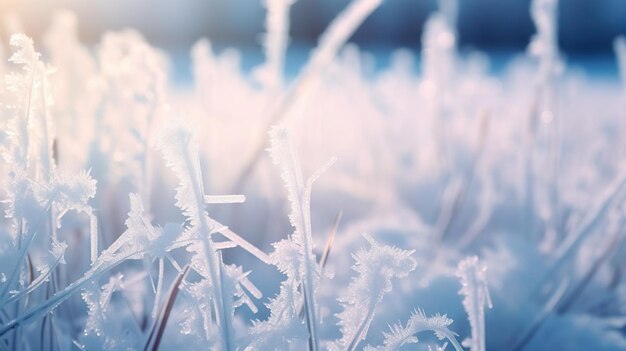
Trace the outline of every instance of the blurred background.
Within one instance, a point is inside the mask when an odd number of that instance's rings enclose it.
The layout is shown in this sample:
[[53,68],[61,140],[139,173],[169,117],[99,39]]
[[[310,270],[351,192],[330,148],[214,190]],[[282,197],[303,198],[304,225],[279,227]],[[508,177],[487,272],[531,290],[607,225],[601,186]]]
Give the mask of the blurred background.
[[[4,22],[0,30],[4,34],[3,41],[8,41],[6,28],[18,28],[40,43],[55,11],[65,9],[75,12],[78,16],[81,41],[89,46],[96,45],[105,31],[133,28],[142,33],[150,44],[166,51],[171,59],[170,72],[173,83],[180,87],[188,87],[191,79],[189,50],[196,41],[204,37],[209,38],[218,53],[227,47],[236,47],[240,53],[240,67],[247,72],[264,61],[260,37],[264,30],[265,11],[262,0],[114,0],[100,1],[70,0],[0,0],[0,19]],[[570,69],[601,79],[616,82],[617,67],[612,50],[612,41],[616,36],[626,34],[626,0],[564,0],[559,2],[559,45]],[[477,50],[489,53],[491,73],[499,74],[516,54],[524,51],[535,29],[529,14],[530,0],[461,0],[458,19],[459,51],[461,55]],[[374,54],[373,67],[377,70],[388,66],[391,52],[400,47],[419,53],[424,22],[437,7],[437,0],[386,0],[359,28],[351,40],[365,50]],[[294,77],[307,59],[310,49],[316,45],[319,36],[335,16],[349,4],[351,0],[296,0],[291,8],[290,41],[285,69],[286,77]]]
[[[172,51],[187,50],[200,37],[209,37],[214,43],[252,47],[259,46],[258,33],[262,32],[265,13],[261,0],[120,0],[95,1],[73,0],[1,0],[0,10],[6,22],[6,14],[15,13],[22,19],[26,33],[37,39],[48,26],[52,10],[63,8],[76,12],[79,18],[81,30],[81,39],[88,44],[96,43],[105,30],[120,29],[130,27],[139,29],[153,45]],[[464,0],[460,2],[459,29],[461,46],[485,50],[522,50],[527,44],[530,36],[534,31],[529,14],[529,0]],[[565,53],[597,55],[610,53],[612,40],[616,35],[626,33],[626,0],[565,0],[560,2],[559,37],[560,45]],[[425,19],[436,7],[436,0],[387,0],[360,28],[353,39],[360,45],[419,47],[421,33]],[[330,21],[351,0],[297,0],[292,9],[292,24],[291,37],[295,44],[313,45],[319,35]]]

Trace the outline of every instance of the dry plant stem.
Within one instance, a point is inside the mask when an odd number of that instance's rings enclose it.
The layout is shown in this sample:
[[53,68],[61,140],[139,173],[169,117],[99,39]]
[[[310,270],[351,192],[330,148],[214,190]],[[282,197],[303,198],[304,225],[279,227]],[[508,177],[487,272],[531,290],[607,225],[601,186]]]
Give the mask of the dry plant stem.
[[330,230],[328,236],[324,249],[323,253],[320,259],[320,265],[322,269],[324,269],[328,259],[338,228],[340,222],[343,215],[343,210],[340,210],[337,214],[334,221],[333,225]]
[[164,277],[164,259],[159,257],[158,262],[158,274],[156,291],[154,299],[153,307],[151,315],[154,321],[155,318],[156,320],[157,315],[157,311],[159,303],[161,296],[162,289]]
[[[321,270],[322,275],[324,273],[324,269],[328,260],[329,255],[335,238],[339,223],[341,220],[343,212],[341,209],[337,214],[335,218],[334,223],[329,232],[323,253],[320,259],[319,263],[322,271]],[[298,315],[301,320],[304,316],[304,300],[300,305],[298,309]]]
[[159,347],[170,315],[174,305],[177,295],[180,290],[180,287],[183,282],[185,277],[189,270],[189,264],[183,268],[173,283],[168,294],[167,302],[161,310],[159,318],[155,320],[143,350],[145,351],[150,350],[156,351]]

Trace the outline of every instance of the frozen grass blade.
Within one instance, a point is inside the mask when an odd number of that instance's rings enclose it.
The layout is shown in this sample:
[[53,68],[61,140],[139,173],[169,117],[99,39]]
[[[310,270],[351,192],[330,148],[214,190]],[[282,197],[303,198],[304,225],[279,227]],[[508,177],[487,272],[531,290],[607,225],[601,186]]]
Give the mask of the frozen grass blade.
[[465,259],[458,264],[457,275],[459,277],[462,287],[459,293],[464,295],[463,305],[467,313],[471,328],[472,333],[471,338],[471,351],[485,351],[486,346],[485,337],[484,305],[492,309],[492,305],[487,285],[486,274],[486,265],[482,262],[476,256],[472,256]]
[[238,203],[242,203],[246,200],[244,195],[205,195],[204,200],[206,204],[219,204]]
[[0,298],[4,298],[13,286],[15,283],[23,263],[28,254],[28,250],[38,231],[40,230],[48,212],[49,212],[51,205],[50,201],[48,203],[41,211],[38,217],[38,221],[32,229],[28,230],[26,235],[26,239],[22,246],[19,250],[18,255],[16,262],[15,268],[10,272],[12,272],[9,278],[5,283],[1,293],[0,294]]
[[217,231],[233,242],[238,246],[245,250],[257,258],[262,262],[267,264],[271,264],[271,261],[268,255],[246,240],[228,228],[223,226]]
[[50,276],[54,271],[59,264],[64,260],[63,256],[58,256],[55,260],[52,266],[50,266],[48,270],[34,279],[33,278],[32,264],[31,263],[30,257],[27,258],[29,278],[30,282],[25,289],[20,291],[16,294],[0,302],[0,309],[4,308],[7,305],[20,299],[24,296],[27,296],[49,279]]
[[[8,332],[33,319],[44,315],[52,311],[61,304],[82,288],[92,282],[119,265],[128,259],[135,258],[140,255],[148,252],[143,248],[136,251],[118,253],[114,250],[108,251],[109,249],[99,257],[90,270],[86,272],[83,276],[41,303],[32,307],[24,313],[9,321],[0,327],[0,338]],[[182,247],[190,244],[189,240],[172,243],[172,247]]]
[[187,218],[191,225],[190,231],[199,237],[200,246],[194,249],[204,262],[206,273],[201,271],[198,272],[210,281],[210,287],[216,314],[216,322],[222,334],[221,343],[225,350],[232,350],[234,333],[232,331],[231,310],[223,307],[231,305],[232,296],[226,294],[228,289],[221,283],[225,278],[222,274],[222,261],[211,236],[217,232],[221,231],[234,242],[249,247],[247,243],[242,238],[227,230],[216,221],[210,218],[205,209],[205,197],[199,158],[198,145],[191,130],[179,121],[171,120],[163,129],[160,136],[159,146],[168,165],[172,169],[179,179],[179,186],[176,193],[176,204]]
[[303,178],[299,160],[293,149],[287,130],[276,126],[270,133],[271,146],[270,153],[273,160],[281,169],[281,175],[287,189],[289,201],[291,205],[290,221],[295,230],[293,238],[301,248],[301,260],[300,264],[304,273],[301,282],[301,288],[304,299],[305,318],[310,340],[310,347],[312,351],[318,350],[319,346],[317,331],[316,302],[314,294],[321,269],[315,259],[313,252],[313,244],[310,211],[311,190],[314,181],[335,162],[334,158],[314,173],[305,184]]

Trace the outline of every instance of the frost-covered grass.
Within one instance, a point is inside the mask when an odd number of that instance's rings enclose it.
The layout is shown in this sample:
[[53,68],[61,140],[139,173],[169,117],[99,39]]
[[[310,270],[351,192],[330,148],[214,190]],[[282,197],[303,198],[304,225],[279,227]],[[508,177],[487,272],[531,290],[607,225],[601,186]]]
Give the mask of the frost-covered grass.
[[[626,182],[624,155],[626,88],[599,83],[571,70],[557,48],[557,0],[534,0],[530,11],[537,28],[526,53],[520,53],[500,76],[489,75],[488,57],[480,53],[458,56],[456,40],[457,0],[442,0],[424,29],[420,74],[416,74],[415,57],[407,50],[394,51],[389,68],[372,70],[372,57],[346,41],[382,0],[353,0],[328,27],[299,75],[292,79],[284,77],[291,0],[266,0],[265,62],[249,74],[241,72],[237,50],[214,53],[209,39],[200,40],[191,50],[194,90],[179,90],[170,85],[167,57],[133,30],[106,33],[94,49],[80,44],[76,19],[70,12],[57,13],[42,44],[14,32],[0,70],[6,77],[0,85],[1,195],[6,216],[0,223],[0,350],[154,350],[158,349],[265,350],[626,350],[626,290],[624,233]],[[626,83],[626,39],[614,41],[622,80]]]

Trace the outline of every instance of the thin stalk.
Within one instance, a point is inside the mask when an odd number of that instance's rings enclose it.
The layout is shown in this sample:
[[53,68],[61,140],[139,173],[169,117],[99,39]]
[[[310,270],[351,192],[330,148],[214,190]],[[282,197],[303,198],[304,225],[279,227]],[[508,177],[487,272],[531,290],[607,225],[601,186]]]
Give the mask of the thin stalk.
[[323,270],[326,264],[337,232],[339,224],[341,220],[343,213],[341,209],[337,214],[334,221],[333,225],[330,230],[327,239],[323,253],[320,259],[320,265]]
[[90,247],[91,263],[93,264],[96,260],[99,255],[99,245],[98,226],[97,215],[96,217],[92,210],[88,210],[87,213],[90,223]]
[[302,289],[304,294],[305,306],[305,315],[307,323],[307,326],[311,340],[311,351],[317,351],[319,348],[319,342],[317,336],[317,322],[315,308],[313,270],[314,259],[312,256],[312,244],[310,235],[311,231],[311,226],[310,219],[307,220],[308,216],[304,214],[311,210],[302,208],[302,202],[298,201],[299,210],[304,226],[305,233],[302,233],[304,237],[303,244],[303,252],[304,268],[305,272],[302,283]]
[[48,111],[46,101],[46,91],[45,93],[46,79],[45,74],[41,71],[41,81],[40,88],[42,111],[42,122],[44,151],[41,160],[44,168],[42,174],[45,180],[49,178],[54,168],[54,162],[53,155],[51,152],[51,145],[49,132],[48,119]]
[[481,160],[484,153],[484,147],[486,143],[487,134],[489,130],[489,114],[483,114],[482,116],[477,138],[477,144],[474,150],[471,160],[464,173],[460,188],[455,194],[454,198],[449,205],[449,209],[442,210],[442,217],[439,218],[436,231],[437,235],[441,242],[445,241],[454,222],[459,212],[465,206],[467,195],[471,190],[476,177],[476,170]]
[[225,282],[224,281],[224,272],[222,260],[221,252],[218,252],[219,263],[219,271],[220,285],[222,292],[222,299],[217,302],[221,302],[221,307],[223,315],[224,321],[224,326],[222,327],[222,331],[224,335],[223,339],[226,345],[226,350],[235,350],[232,340],[234,333],[231,329],[232,323],[232,317],[231,313],[232,309],[230,304],[223,298]]
[[[327,28],[320,38],[319,44],[296,81],[286,94],[282,98],[275,109],[270,115],[268,122],[263,130],[269,130],[271,126],[281,123],[291,111],[294,106],[316,86],[326,68],[331,64],[338,52],[366,18],[381,4],[383,0],[354,0],[335,19]],[[244,188],[261,158],[264,153],[267,137],[263,136],[256,144],[250,157],[243,166],[240,174],[233,184],[232,193],[236,193]]]
[[29,90],[25,114],[25,118],[24,129],[21,136],[23,138],[21,147],[23,148],[22,152],[26,159],[25,158],[24,172],[28,167],[28,150],[29,142],[28,129],[28,125],[30,117],[30,113],[31,105],[32,101],[33,89],[35,78],[36,67],[38,62],[37,56],[32,64],[33,69],[32,70],[31,80]]
[[[335,218],[334,224],[328,234],[327,239],[323,253],[320,259],[319,264],[321,268],[321,273],[323,274],[326,265],[334,240],[338,227],[340,221],[342,217],[343,212],[344,211],[340,210]],[[298,315],[301,320],[304,316],[304,301],[298,306]]]
[[363,340],[366,335],[372,320],[373,320],[376,303],[374,306],[370,306],[367,314],[365,319],[360,323],[359,327],[348,345],[345,350],[350,351],[354,351],[362,340]]
[[218,228],[219,226],[218,232],[225,236],[227,238],[235,243],[243,249],[254,256],[261,261],[267,264],[271,264],[271,260],[268,254],[265,253],[249,242],[228,228],[222,225],[219,222],[215,221],[214,222]]
[[160,344],[168,321],[181,285],[185,277],[189,270],[190,265],[186,265],[173,283],[168,294],[167,302],[162,309],[159,318],[155,320],[143,349],[145,351],[150,350],[154,351],[158,350]]
[[218,265],[222,264],[217,258],[215,249],[213,247],[211,237],[213,227],[209,221],[204,209],[204,190],[203,190],[198,157],[192,159],[187,149],[183,154],[184,162],[186,166],[188,175],[191,179],[193,186],[195,205],[199,214],[198,223],[202,237],[200,241],[202,245],[202,249],[206,267],[209,275],[214,296],[216,300],[214,306],[217,314],[216,318],[222,332],[222,348],[229,351],[228,346],[232,343],[228,339],[232,334],[229,330],[231,327],[227,322],[225,314],[227,312],[223,310],[223,299],[224,299]]
[[[143,204],[146,206],[146,212],[150,214],[151,203],[150,198],[151,196],[152,175],[151,171],[152,169],[151,143],[152,137],[152,122],[157,106],[157,102],[152,101],[147,115],[145,129],[144,133],[145,133],[143,141],[142,139],[143,153],[143,158],[141,164],[141,177],[139,190]],[[153,90],[152,93],[156,96]]]
[[[96,279],[117,266],[129,258],[147,252],[144,250],[138,250],[117,257],[111,261],[98,262],[88,271],[82,277],[55,294],[50,298],[36,306],[32,307],[24,313],[9,321],[0,327],[0,337],[24,323],[34,318],[47,313],[53,310],[60,304],[69,298],[77,291],[87,284]],[[190,242],[187,240],[175,243]]]
[[527,130],[527,139],[525,144],[524,165],[525,205],[525,209],[523,213],[523,227],[526,231],[525,235],[529,238],[533,238],[535,215],[535,203],[534,195],[535,187],[534,182],[535,178],[534,165],[534,152],[536,140],[538,117],[538,97],[536,97],[535,102],[532,106],[528,120]]
[[553,256],[555,257],[552,264],[547,270],[545,277],[542,281],[546,281],[551,278],[568,259],[575,253],[577,248],[584,239],[594,232],[596,228],[609,210],[613,207],[616,200],[624,190],[626,186],[626,171],[623,171],[617,178],[609,188],[604,191],[599,200],[582,220],[576,229],[563,240],[559,247],[555,251]]
[[158,274],[156,291],[151,315],[154,320],[157,316],[158,307],[161,296],[162,289],[164,276],[164,259],[159,257],[158,262]]
[[28,231],[26,241],[20,249],[16,263],[16,267],[12,271],[11,275],[0,294],[0,298],[5,297],[8,292],[14,284],[21,266],[27,254],[28,249],[46,216],[45,215],[50,209],[51,205],[51,201],[48,201],[43,211],[40,215],[37,222],[34,227],[34,229]]
[[210,204],[224,204],[237,203],[241,203],[245,202],[246,198],[244,195],[205,195],[204,198],[205,203]]
[[23,296],[31,293],[43,283],[46,281],[46,280],[53,272],[59,264],[61,260],[60,256],[54,263],[52,267],[50,267],[46,273],[40,275],[30,283],[28,287],[25,289],[5,300],[0,303],[0,309],[9,304],[18,300]]

